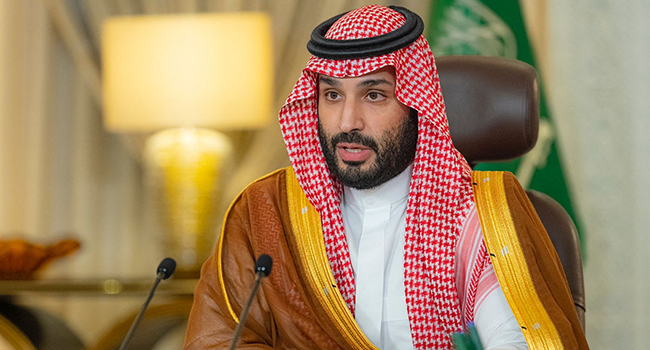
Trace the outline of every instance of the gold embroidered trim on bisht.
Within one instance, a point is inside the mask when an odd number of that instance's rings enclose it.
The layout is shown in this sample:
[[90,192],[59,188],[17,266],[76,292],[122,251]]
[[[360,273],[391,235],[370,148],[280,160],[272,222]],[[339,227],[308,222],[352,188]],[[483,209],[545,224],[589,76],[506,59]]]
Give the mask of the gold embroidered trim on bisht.
[[[219,285],[230,314],[233,319],[239,324],[239,319],[237,315],[234,311],[228,297],[224,279],[223,276],[223,265],[222,261],[223,249],[223,245],[225,233],[225,227],[228,216],[236,201],[242,194],[250,185],[245,188],[235,197],[236,199],[232,201],[227,210],[223,220],[221,232],[218,243],[217,250],[217,263],[218,279]],[[251,184],[264,179],[273,175],[283,170],[280,169],[268,174],[267,174],[252,182]]]
[[503,179],[503,172],[489,171],[473,171],[472,177],[474,196],[484,238],[497,277],[507,300],[521,328],[530,349],[547,349],[552,350],[565,349],[557,329],[546,310],[536,290],[515,228],[506,197]]
[[362,332],[348,308],[340,292],[336,286],[336,282],[330,268],[326,251],[320,216],[304,194],[291,167],[286,167],[287,194],[292,228],[298,245],[302,250],[295,259],[299,259],[306,270],[307,283],[316,293],[317,300],[322,304],[325,311],[348,344],[350,349],[377,349]]

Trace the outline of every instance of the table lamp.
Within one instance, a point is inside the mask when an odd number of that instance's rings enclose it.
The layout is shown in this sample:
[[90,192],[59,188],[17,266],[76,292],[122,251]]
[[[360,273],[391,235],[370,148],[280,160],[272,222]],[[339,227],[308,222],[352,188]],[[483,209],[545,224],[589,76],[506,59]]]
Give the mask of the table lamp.
[[104,22],[102,38],[103,92],[104,126],[108,131],[119,133],[154,133],[146,139],[143,156],[148,187],[154,191],[165,224],[167,253],[177,259],[179,271],[196,272],[213,249],[219,202],[219,174],[231,151],[231,141],[219,131],[251,129],[264,126],[269,119],[272,100],[272,69],[270,20],[265,14],[246,12],[240,13],[115,17]]

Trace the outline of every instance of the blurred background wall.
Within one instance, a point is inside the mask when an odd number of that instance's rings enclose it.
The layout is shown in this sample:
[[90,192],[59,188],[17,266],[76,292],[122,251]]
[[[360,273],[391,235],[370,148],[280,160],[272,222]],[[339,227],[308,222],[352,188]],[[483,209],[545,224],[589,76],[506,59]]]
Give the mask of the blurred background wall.
[[588,308],[587,315],[587,336],[595,350],[619,348],[642,349],[647,347],[650,304],[646,298],[650,295],[648,263],[650,242],[646,223],[650,207],[650,192],[645,184],[650,164],[650,105],[647,97],[650,93],[650,72],[646,59],[650,53],[650,24],[644,19],[650,12],[650,3],[643,1],[548,1],[547,7],[543,70],[551,105],[555,112],[559,135],[570,180],[584,224],[586,249],[585,278]]
[[[428,25],[431,1],[281,0],[0,0],[0,240],[20,237],[44,244],[71,235],[83,243],[79,252],[52,265],[41,278],[149,277],[164,254],[153,202],[143,184],[142,135],[119,135],[107,133],[102,126],[100,46],[102,21],[111,16],[153,14],[250,11],[265,11],[272,17],[274,48],[274,110],[278,111],[310,55],[304,47],[314,26],[331,16],[370,3],[402,5],[420,14]],[[648,277],[650,190],[646,178],[650,171],[650,69],[646,61],[650,54],[650,3],[644,0],[596,1],[527,0],[522,2],[527,26],[536,54],[559,139],[558,145],[577,214],[581,217],[584,242],[587,303],[587,336],[593,349],[645,349],[646,331],[650,325],[650,281]],[[263,130],[230,133],[237,150],[229,172],[223,180],[223,208],[249,181],[288,163],[278,126],[273,123]],[[117,319],[124,317],[140,304],[140,299],[121,301],[71,298],[44,298],[34,301],[64,319],[86,342],[92,343]]]

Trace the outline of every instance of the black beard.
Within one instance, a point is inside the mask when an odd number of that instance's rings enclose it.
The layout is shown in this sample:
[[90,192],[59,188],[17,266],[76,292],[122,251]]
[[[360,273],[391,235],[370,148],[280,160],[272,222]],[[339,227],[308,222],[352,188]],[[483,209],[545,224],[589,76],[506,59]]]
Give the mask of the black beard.
[[[404,171],[414,160],[417,143],[418,127],[417,110],[410,109],[408,118],[397,128],[385,131],[379,140],[355,132],[347,133],[341,133],[331,136],[325,134],[319,120],[319,138],[323,154],[331,174],[339,180],[345,186],[358,189],[369,189],[374,188],[392,179]],[[368,169],[361,171],[361,166],[366,162],[358,162],[342,161],[348,166],[344,169],[339,166],[336,150],[336,145],[341,142],[357,143],[370,148],[376,153],[375,163]]]

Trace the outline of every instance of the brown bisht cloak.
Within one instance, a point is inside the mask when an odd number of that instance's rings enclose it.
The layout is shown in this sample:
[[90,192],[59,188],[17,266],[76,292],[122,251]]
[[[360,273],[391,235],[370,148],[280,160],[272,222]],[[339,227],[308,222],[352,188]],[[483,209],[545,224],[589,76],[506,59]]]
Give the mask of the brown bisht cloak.
[[[270,174],[249,185],[233,202],[226,215],[220,240],[215,253],[204,265],[196,290],[187,332],[185,349],[223,349],[229,346],[240,313],[249,295],[254,277],[255,258],[268,253],[274,260],[273,272],[263,283],[260,292],[254,301],[238,348],[259,349],[375,349],[356,324],[337,287],[329,267],[318,214],[303,194],[292,170],[289,166]],[[521,327],[530,349],[589,349],[577,317],[568,285],[558,257],[539,219],[525,193],[512,174],[499,172],[473,172],[472,177],[475,200],[486,244],[502,289]]]

